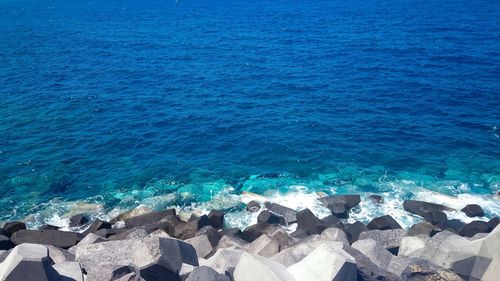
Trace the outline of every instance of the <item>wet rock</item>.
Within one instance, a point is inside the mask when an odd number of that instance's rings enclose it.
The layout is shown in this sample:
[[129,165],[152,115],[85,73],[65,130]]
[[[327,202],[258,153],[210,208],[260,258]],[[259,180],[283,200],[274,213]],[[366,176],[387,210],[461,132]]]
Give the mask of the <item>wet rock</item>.
[[258,223],[259,222],[263,222],[271,224],[277,224],[286,225],[286,218],[278,214],[276,214],[267,210],[262,210],[264,211],[261,211],[257,218]]
[[94,233],[99,230],[104,229],[111,229],[112,227],[111,223],[103,221],[99,219],[95,219],[89,227],[90,228],[86,229],[83,233],[83,237],[84,236],[90,233]]
[[222,229],[224,224],[224,211],[220,210],[213,210],[208,213],[208,218],[210,221],[212,226],[217,229]]
[[188,281],[230,281],[229,277],[225,276],[227,275],[220,274],[211,268],[206,266],[202,266],[195,268],[189,275],[189,277],[185,280]]
[[489,231],[487,232],[490,232],[494,230],[498,225],[500,222],[500,218],[496,217],[491,219],[488,221]]
[[348,214],[350,209],[358,205],[361,201],[360,195],[330,195],[332,196],[323,197],[318,199],[322,204],[329,208],[333,215],[337,216],[339,218],[348,218]]
[[177,215],[170,215],[163,217],[158,223],[158,228],[164,231],[170,235],[171,236],[175,236],[179,235],[182,231],[182,228],[186,223],[182,221],[181,220]]
[[346,224],[344,230],[347,236],[347,238],[350,244],[351,244],[358,240],[360,233],[365,232],[363,231],[368,231],[369,229],[366,225],[358,221],[354,222],[356,223],[350,224]]
[[366,226],[371,230],[377,230],[398,229],[402,229],[402,228],[396,220],[389,215],[385,215],[385,216],[378,217],[371,220],[370,223]]
[[[292,274],[288,272],[284,266],[277,263],[271,261],[263,257],[246,253],[243,253],[234,271],[234,277],[235,281],[253,281],[257,280],[264,281],[297,281]],[[300,281],[306,281],[305,279]]]
[[326,245],[321,245],[299,262],[289,267],[288,266],[288,271],[293,275],[296,280],[307,281],[330,281],[334,280],[353,281],[357,281],[357,272],[355,260],[354,258],[340,248],[333,248]]
[[249,202],[246,206],[247,211],[254,213],[259,211],[261,207],[259,203],[257,201],[253,200]]
[[41,245],[25,243],[25,244],[16,246],[2,263],[0,267],[0,280],[5,281],[51,281],[60,279],[60,275],[52,267],[52,261],[49,256],[47,248],[45,246]]
[[25,223],[17,221],[12,221],[14,222],[6,222],[3,226],[4,235],[10,237],[16,232],[20,230],[25,230],[26,228],[26,227]]
[[457,219],[451,219],[453,220],[448,220],[440,223],[435,226],[439,227],[442,230],[446,230],[454,233],[458,233],[465,225],[466,224]]
[[10,241],[9,237],[2,235],[0,235],[0,250],[9,250],[13,248],[14,248],[15,245]]
[[490,227],[487,222],[481,221],[473,221],[464,226],[459,232],[459,235],[467,237],[472,237],[477,234],[480,233],[485,233],[489,232],[490,228]]
[[484,212],[482,208],[479,205],[475,204],[470,204],[461,209],[462,213],[463,212],[469,217],[480,217],[484,216]]
[[175,209],[169,209],[165,210],[156,212],[151,212],[144,214],[124,219],[125,225],[125,227],[130,229],[133,228],[146,225],[155,224],[157,223],[165,217],[169,216],[173,216],[177,215]]
[[423,260],[417,260],[419,261],[414,261],[406,267],[406,269],[402,272],[401,277],[401,281],[435,281],[439,280],[446,281],[464,281],[458,275],[451,271],[437,266],[427,261]]
[[69,226],[72,227],[76,227],[84,225],[89,222],[89,221],[88,217],[84,214],[76,214],[78,215],[71,216],[69,219]]
[[384,203],[384,200],[382,196],[378,195],[370,195],[369,197],[372,202],[377,204],[381,204]]
[[211,222],[207,215],[204,215],[200,217],[185,224],[177,224],[175,233],[177,237],[184,240],[187,239],[195,237],[197,232],[203,227],[211,225]]
[[240,237],[241,237],[242,232],[239,228],[233,227],[235,228],[229,228],[221,230],[221,232],[220,232],[222,236],[225,235]]
[[436,225],[447,221],[447,216],[444,212],[440,211],[431,211],[426,213],[425,212],[424,219],[428,222],[429,222],[434,225]]
[[266,202],[265,207],[270,211],[276,214],[278,214],[284,217],[287,223],[289,224],[297,222],[297,211],[293,209],[274,203]]
[[244,229],[244,230],[241,234],[241,238],[251,243],[263,234],[270,234],[280,227],[276,225],[263,222],[258,223],[250,226]]
[[72,232],[67,232],[55,230],[20,230],[15,232],[11,239],[11,240],[15,245],[19,245],[25,243],[52,245],[60,248],[67,249],[77,244],[80,240],[80,234]]
[[432,236],[437,233],[441,231],[441,229],[436,226],[435,226],[428,222],[421,222],[423,223],[418,223],[413,225],[408,231],[408,236],[422,236],[420,235],[427,236]]
[[321,219],[325,224],[328,228],[333,228],[344,229],[344,226],[341,220],[337,217],[333,215],[329,215],[329,216],[321,218]]
[[405,211],[424,217],[426,213],[434,211],[455,211],[455,209],[442,205],[438,204],[421,201],[411,200],[405,200],[403,203],[403,207]]
[[60,227],[48,224],[46,224],[42,225],[39,229],[40,230],[59,230],[60,228]]
[[303,231],[305,234],[310,235],[315,234],[319,234],[325,230],[328,226],[325,222],[316,217],[309,209],[305,209],[300,211],[297,213],[297,225],[298,223],[297,229]]

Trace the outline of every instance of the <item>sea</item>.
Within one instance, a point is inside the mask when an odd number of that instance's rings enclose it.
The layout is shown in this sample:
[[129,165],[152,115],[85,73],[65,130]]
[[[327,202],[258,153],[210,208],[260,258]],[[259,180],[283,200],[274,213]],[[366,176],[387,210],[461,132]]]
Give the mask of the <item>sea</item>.
[[[48,223],[66,228],[70,214],[85,213],[94,218],[108,219],[131,209],[154,210],[175,207],[182,214],[203,214],[214,208],[226,210],[226,225],[244,227],[256,221],[256,215],[245,210],[245,203],[251,200],[275,202],[298,210],[308,208],[322,218],[330,212],[315,199],[326,195],[361,194],[362,201],[347,221],[369,222],[374,217],[389,214],[406,227],[422,219],[402,210],[402,201],[409,199],[440,203],[456,209],[447,216],[471,222],[459,209],[476,202],[485,209],[484,221],[500,215],[500,35],[500,1],[482,0],[327,0],[256,0],[252,1],[232,0],[0,0],[0,221],[24,220],[32,229]],[[384,204],[374,204],[368,197],[373,194],[384,196]]]

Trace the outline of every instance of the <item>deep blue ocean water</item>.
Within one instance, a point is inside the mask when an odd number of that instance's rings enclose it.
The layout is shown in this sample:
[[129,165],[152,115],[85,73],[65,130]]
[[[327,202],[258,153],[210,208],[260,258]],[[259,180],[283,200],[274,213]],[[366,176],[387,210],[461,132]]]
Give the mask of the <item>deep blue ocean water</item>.
[[[437,192],[458,206],[474,199],[485,206],[487,218],[499,214],[500,203],[494,196],[500,185],[500,1],[431,0],[319,1],[106,1],[46,1],[0,0],[0,220],[24,219],[36,224],[82,209],[102,216],[114,210],[123,210],[141,205],[157,208],[173,205],[192,206],[206,202],[209,206],[238,207],[226,202],[245,191],[283,200],[288,192],[340,194],[349,193],[383,193],[397,205],[404,199],[416,198],[442,201]],[[296,199],[299,207],[306,207],[306,200]]]

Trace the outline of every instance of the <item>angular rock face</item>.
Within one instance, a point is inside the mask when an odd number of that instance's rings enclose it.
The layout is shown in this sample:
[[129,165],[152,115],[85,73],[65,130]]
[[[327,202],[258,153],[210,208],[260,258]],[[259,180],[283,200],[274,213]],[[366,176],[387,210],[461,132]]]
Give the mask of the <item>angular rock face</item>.
[[255,224],[246,228],[241,234],[241,238],[249,242],[252,242],[263,234],[269,234],[273,232],[280,227],[278,226],[273,224],[269,224],[264,222],[260,222],[260,223]]
[[451,267],[452,270],[465,280],[483,280],[483,275],[492,262],[493,261],[489,258],[478,256],[471,256],[471,257],[460,260],[453,263]]
[[385,216],[378,217],[373,219],[372,220],[367,226],[369,229],[373,230],[377,230],[398,229],[402,229],[402,228],[396,220],[389,215],[385,215]]
[[15,245],[10,241],[9,237],[2,235],[0,235],[0,250],[8,250],[12,249]]
[[455,209],[442,205],[438,204],[421,201],[411,200],[405,200],[403,203],[403,207],[405,211],[424,217],[426,213],[434,211],[455,211]]
[[246,208],[249,212],[253,212],[254,213],[259,211],[260,209],[260,205],[257,201],[253,200],[249,202],[246,206]]
[[354,258],[340,248],[333,248],[326,245],[321,245],[299,262],[289,267],[288,270],[297,280],[306,281],[357,281],[357,272]]
[[210,242],[207,236],[205,235],[200,235],[186,240],[185,241],[193,246],[199,258],[204,258],[208,256],[213,250],[213,247]]
[[63,262],[57,263],[53,265],[53,268],[61,277],[60,281],[84,281],[84,279],[82,271],[79,263],[77,262],[72,262],[66,261],[68,262]]
[[355,259],[358,272],[358,275],[362,278],[357,280],[372,281],[399,281],[399,276],[381,268],[375,264],[367,257],[359,251],[351,247],[344,247],[343,249],[348,253]]
[[188,281],[230,281],[229,277],[225,275],[217,273],[216,271],[209,267],[203,266],[202,266],[195,268],[189,275],[189,277],[185,280]]
[[202,228],[196,233],[196,236],[203,235],[207,236],[212,246],[212,247],[216,247],[218,245],[219,241],[222,237],[222,235],[218,230],[211,226],[206,226]]
[[309,209],[305,209],[297,213],[297,225],[298,223],[297,229],[303,231],[305,234],[310,235],[315,234],[319,234],[325,230],[328,226],[325,222],[316,217]]
[[326,228],[321,234],[321,238],[322,240],[333,241],[338,241],[343,243],[346,245],[350,245],[346,235],[343,231],[337,228]]
[[363,231],[368,231],[369,229],[366,225],[358,221],[354,222],[356,223],[350,224],[346,224],[344,230],[347,236],[347,238],[350,244],[351,244],[358,240],[360,233],[365,232]]
[[52,268],[51,264],[53,263],[49,256],[47,248],[43,245],[31,244],[27,243],[15,247],[1,265],[0,270],[0,281],[48,281],[59,280],[60,276],[57,271]]
[[299,281],[294,278],[292,274],[287,271],[286,267],[262,257],[256,255],[252,255],[247,253],[243,253],[234,271],[234,277],[235,281],[253,281],[257,280],[262,281]]
[[402,238],[399,249],[398,254],[399,256],[414,257],[419,257],[422,253],[424,249],[426,244],[430,238],[425,236],[407,236]]
[[463,212],[469,217],[480,217],[484,216],[484,212],[482,208],[479,205],[475,204],[470,204],[461,209],[462,213]]
[[92,244],[106,241],[108,240],[92,233],[89,233],[76,245],[68,249],[70,253],[75,254],[76,250],[77,247],[81,247]]
[[363,232],[359,235],[359,240],[368,239],[372,239],[376,241],[385,248],[391,251],[391,249],[399,248],[401,241],[406,234],[406,231],[402,229],[391,229],[387,230],[371,230]]
[[277,229],[269,235],[278,242],[280,246],[280,250],[291,246],[295,244],[297,241],[296,239],[289,235],[286,231],[281,228],[279,228]]
[[271,224],[277,224],[286,225],[286,219],[282,216],[278,214],[276,214],[267,210],[263,210],[258,216],[257,221],[259,222],[263,222]]
[[267,202],[266,201],[265,206],[268,210],[272,212],[280,215],[284,217],[287,223],[289,224],[297,222],[297,211],[287,207],[274,203]]
[[456,219],[451,219],[453,220],[448,220],[440,223],[435,226],[439,227],[442,230],[446,230],[454,233],[458,233],[465,225],[466,224],[461,221]]
[[350,209],[358,205],[361,201],[360,196],[358,195],[334,195],[325,197],[317,199],[328,208],[329,208],[333,215],[337,216],[339,218],[347,218]]
[[90,225],[88,229],[83,232],[83,236],[84,236],[90,233],[94,233],[99,230],[104,229],[111,229],[112,227],[111,223],[107,222],[97,219],[98,220],[94,220],[92,224]]
[[224,222],[224,212],[221,210],[211,210],[208,215],[208,219],[210,220],[211,224],[214,228],[221,229],[223,228]]
[[423,223],[418,223],[412,226],[408,231],[408,236],[422,236],[420,235],[427,236],[433,236],[437,233],[441,231],[441,229],[436,226],[435,226],[428,222],[421,222]]
[[67,249],[77,244],[80,240],[80,234],[72,232],[67,232],[55,230],[20,230],[15,232],[11,239],[11,240],[15,245],[19,245],[25,243],[42,244],[51,245],[65,249]]
[[432,212],[428,212],[424,215],[424,219],[434,225],[448,221],[447,220],[447,216],[444,212],[440,211],[430,211]]
[[109,276],[112,271],[121,266],[135,265],[140,271],[140,276],[146,280],[154,280],[159,276],[168,276],[174,280],[179,279],[178,274],[184,264],[198,266],[198,260],[195,249],[187,243],[176,239],[155,237],[121,241],[111,241],[88,245],[76,249],[76,260],[80,262],[82,266],[89,275],[98,276],[104,276],[106,271]]
[[268,235],[264,234],[250,244],[248,246],[248,251],[249,253],[265,257],[270,257],[276,254],[280,251],[280,243]]
[[69,222],[69,226],[72,227],[76,227],[81,226],[85,224],[90,221],[89,220],[88,217],[84,214],[78,214],[71,217],[70,216]]
[[175,209],[167,209],[169,210],[165,210],[157,212],[152,212],[132,217],[128,218],[124,220],[126,229],[127,228],[132,228],[151,224],[155,224],[165,217],[169,216],[173,216],[177,215]]
[[460,236],[471,237],[479,233],[486,233],[490,231],[490,227],[487,222],[481,221],[473,221],[463,227],[459,232]]
[[223,249],[218,250],[215,254],[202,263],[202,265],[208,266],[213,269],[219,273],[223,274],[227,271],[235,270],[234,269],[245,251],[243,250],[231,248]]
[[423,260],[418,260],[420,261],[415,261],[408,265],[401,275],[401,280],[404,281],[464,281],[457,274],[449,270],[444,269],[437,266],[433,264]]
[[248,243],[247,241],[237,237],[233,236],[224,235],[220,240],[217,246],[217,249],[231,248],[232,247],[238,249],[247,249],[248,247]]

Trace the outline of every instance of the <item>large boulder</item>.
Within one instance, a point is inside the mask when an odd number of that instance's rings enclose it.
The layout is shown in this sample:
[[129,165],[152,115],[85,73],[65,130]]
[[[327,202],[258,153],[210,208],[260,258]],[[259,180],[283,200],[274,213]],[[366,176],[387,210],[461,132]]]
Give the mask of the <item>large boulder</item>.
[[72,227],[78,227],[84,225],[89,222],[87,215],[83,214],[78,214],[71,216],[69,219],[69,226]]
[[240,249],[231,248],[222,249],[218,250],[215,254],[206,260],[201,262],[200,261],[201,265],[207,266],[213,269],[219,273],[223,274],[228,271],[233,271],[237,264],[239,260],[245,251]]
[[289,267],[288,270],[297,280],[306,281],[357,281],[357,273],[355,259],[340,248],[330,247],[327,245],[321,245],[299,262]]
[[298,242],[295,238],[288,234],[285,230],[281,228],[277,228],[275,231],[271,232],[270,236],[278,242],[280,246],[280,250],[288,247],[293,245]]
[[350,209],[358,205],[361,201],[360,195],[332,195],[330,196],[324,197],[317,199],[324,205],[330,209],[331,213],[339,218],[348,218],[348,214]]
[[112,228],[112,224],[108,222],[100,220],[101,219],[97,219],[92,222],[92,224],[83,232],[83,236],[84,236],[90,233],[95,233],[100,230],[105,229],[110,229]]
[[89,233],[80,241],[74,246],[67,250],[73,254],[75,254],[77,248],[96,243],[103,242],[107,241],[108,240],[100,236],[96,235],[92,233]]
[[413,200],[405,200],[403,203],[403,207],[405,211],[424,217],[426,213],[434,211],[455,211],[455,209],[442,205],[438,204],[421,201]]
[[399,276],[384,269],[374,264],[371,260],[358,250],[345,245],[343,249],[355,259],[357,268],[358,274],[361,278],[357,280],[370,281],[399,281]]
[[484,216],[484,212],[480,205],[474,204],[470,204],[461,209],[462,213],[463,212],[469,217],[480,217]]
[[260,222],[258,223],[250,226],[244,229],[241,234],[241,238],[251,243],[252,242],[263,234],[270,234],[280,227],[274,224],[270,224],[265,222]]
[[213,247],[210,241],[206,235],[199,235],[192,238],[185,240],[185,241],[193,246],[199,258],[204,258],[208,256],[213,251]]
[[364,240],[359,240],[353,243],[352,247],[358,250],[371,260],[375,265],[376,265],[384,270],[391,272],[391,273],[399,276],[411,261],[409,258],[402,256],[395,256],[381,245],[381,244],[371,239],[366,239]]
[[357,221],[355,223],[349,224],[345,224],[344,231],[346,233],[348,241],[351,244],[358,240],[360,233],[370,230],[369,229],[364,223]]
[[327,228],[328,228],[328,224],[321,220],[317,217],[308,209],[300,210],[297,214],[297,225],[298,223],[297,229],[303,232],[308,235],[316,234],[320,234],[321,233]]
[[449,270],[440,267],[433,264],[428,261],[422,260],[415,260],[410,263],[404,270],[401,275],[401,281],[464,281],[457,274]]
[[434,225],[436,225],[447,221],[448,219],[446,213],[445,213],[441,211],[431,211],[424,214],[424,219]]
[[249,202],[246,206],[247,211],[254,213],[259,211],[261,206],[260,207],[260,203],[254,200],[253,200]]
[[222,237],[222,235],[218,230],[211,226],[205,226],[198,230],[198,231],[196,234],[196,236],[203,235],[207,236],[212,246],[215,247],[218,245],[219,241]]
[[52,260],[54,263],[73,262],[75,261],[75,255],[67,250],[63,249],[50,245],[45,245],[49,252],[49,256]]
[[330,241],[318,239],[320,240],[317,240],[306,242],[303,241],[300,243],[291,247],[284,249],[272,257],[271,258],[272,261],[279,263],[287,267],[299,262],[312,252],[322,245],[326,245],[332,248],[337,248],[341,249],[345,245],[341,242],[335,241]]
[[287,271],[287,268],[282,265],[260,256],[256,255],[252,255],[247,253],[243,253],[234,271],[234,277],[235,281],[253,281],[257,280],[262,281],[298,281],[291,273]]
[[62,278],[58,281],[84,281],[84,279],[82,271],[79,263],[78,262],[74,262],[66,261],[67,262],[62,262],[54,264],[53,268],[61,277]]
[[217,249],[221,249],[233,247],[239,249],[247,249],[249,244],[247,241],[235,236],[225,235],[219,240],[218,246],[217,244]]
[[465,223],[460,220],[456,219],[452,219],[450,220],[444,221],[440,223],[439,222],[436,226],[442,230],[446,230],[454,233],[458,233],[465,225]]
[[346,235],[345,232],[340,229],[336,228],[327,228],[322,232],[320,236],[322,240],[331,241],[338,241],[343,243],[346,245],[350,245]]
[[16,232],[20,230],[25,230],[26,228],[26,224],[23,222],[15,221],[11,221],[13,222],[7,222],[3,225],[2,230],[3,228],[4,235],[10,237]]
[[208,219],[210,220],[211,224],[214,228],[221,229],[223,228],[224,224],[224,211],[220,210],[211,210],[208,215]]
[[200,217],[197,217],[188,222],[184,224],[177,224],[176,226],[175,237],[185,240],[196,236],[197,232],[202,228],[206,226],[210,226],[212,223],[208,217],[207,215],[204,215]]
[[297,211],[293,209],[274,203],[267,202],[264,204],[267,209],[272,212],[280,215],[283,216],[288,224],[295,223],[297,220]]
[[428,222],[423,222],[415,224],[409,228],[407,235],[410,236],[433,236],[442,230],[439,227],[435,226]]
[[162,219],[167,216],[173,216],[177,215],[175,209],[169,209],[165,210],[156,212],[150,212],[148,213],[135,216],[124,219],[125,225],[125,227],[130,229],[133,228],[146,225],[155,224],[159,222]]
[[472,221],[466,225],[459,231],[459,235],[467,237],[472,237],[477,234],[480,233],[487,233],[490,231],[490,227],[488,223],[489,222],[479,221]]
[[423,236],[406,236],[401,239],[398,254],[400,256],[412,257],[416,257],[420,256],[424,249],[426,244],[430,238],[431,237]]
[[280,251],[280,245],[278,241],[266,234],[262,235],[258,238],[248,245],[248,251],[249,253],[257,255],[266,257],[270,257],[276,254]]
[[133,265],[138,268],[141,276],[147,281],[152,280],[157,280],[158,276],[163,276],[167,280],[180,280],[178,274],[184,265],[198,266],[198,260],[195,249],[189,244],[183,241],[170,238],[150,237],[139,239],[102,242],[77,248],[76,253],[76,258],[88,274],[97,280],[103,280],[113,272],[117,267]]
[[53,262],[50,258],[47,248],[42,245],[25,243],[21,245],[16,246],[2,263],[0,267],[0,281],[48,281],[59,280],[60,276],[51,266]]
[[205,266],[201,266],[196,268],[189,274],[189,277],[185,280],[188,281],[230,281],[230,279],[227,275],[220,274],[213,269],[209,267]]
[[371,220],[367,227],[372,230],[378,230],[397,229],[402,229],[401,225],[393,218],[389,215],[383,215],[385,216],[378,217]]
[[67,249],[75,245],[80,241],[81,237],[79,233],[61,231],[57,230],[20,230],[15,232],[11,239],[11,240],[15,245],[19,245],[25,243],[42,244],[51,245],[65,249]]
[[9,250],[13,248],[14,248],[15,245],[10,241],[9,237],[2,235],[0,235],[0,250]]
[[277,224],[286,225],[286,221],[285,217],[282,216],[273,212],[266,210],[264,210],[260,212],[257,218],[258,223],[259,222],[263,222],[271,224]]

